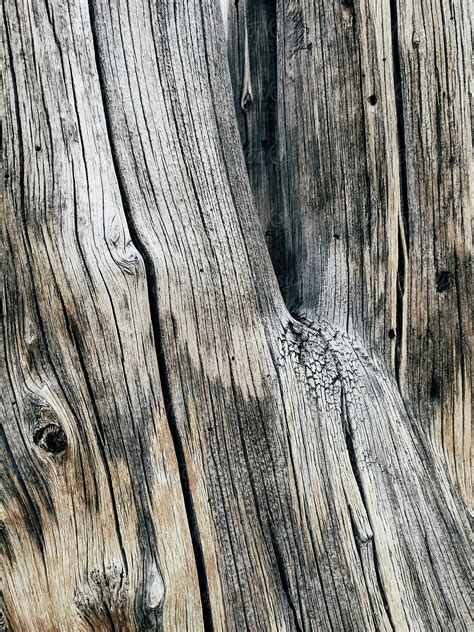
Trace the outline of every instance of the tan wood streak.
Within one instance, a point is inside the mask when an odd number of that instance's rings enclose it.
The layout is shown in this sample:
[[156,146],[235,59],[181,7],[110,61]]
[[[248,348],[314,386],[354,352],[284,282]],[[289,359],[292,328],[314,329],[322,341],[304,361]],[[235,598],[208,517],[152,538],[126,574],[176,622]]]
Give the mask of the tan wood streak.
[[[2,9],[7,58],[4,79],[7,112],[2,221],[2,418],[5,434],[4,454],[6,493],[1,526],[9,542],[3,589],[7,625],[11,631],[110,630],[110,617],[120,629],[144,629],[146,622],[163,618],[169,628],[200,627],[200,601],[195,565],[173,446],[166,419],[150,319],[144,265],[131,243],[112,163],[95,64],[87,4],[81,3],[9,3]],[[34,442],[38,431],[49,426],[64,434],[67,446]],[[167,585],[167,607],[163,615],[163,595],[158,586]]]

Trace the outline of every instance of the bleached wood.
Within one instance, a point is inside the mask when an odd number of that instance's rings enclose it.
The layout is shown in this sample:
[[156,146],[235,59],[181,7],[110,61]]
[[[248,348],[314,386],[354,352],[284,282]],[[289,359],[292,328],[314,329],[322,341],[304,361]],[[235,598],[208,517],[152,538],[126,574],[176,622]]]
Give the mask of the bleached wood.
[[473,207],[472,132],[470,113],[472,82],[470,11],[465,2],[425,1],[411,5],[397,1],[397,35],[400,70],[399,105],[403,123],[404,168],[406,176],[406,196],[404,220],[406,251],[402,292],[403,326],[399,356],[399,380],[402,392],[420,418],[427,417],[427,430],[444,455],[452,477],[468,502],[472,503],[472,315],[470,295],[472,284],[472,211]]
[[[4,13],[10,54],[7,76],[9,100],[5,234],[9,234],[3,304],[4,354],[13,376],[2,391],[8,443],[15,459],[6,493],[5,536],[10,559],[6,574],[5,617],[12,630],[194,630],[468,630],[467,519],[428,440],[409,417],[389,369],[337,326],[322,318],[293,318],[283,302],[254,208],[235,121],[220,10],[215,1],[112,3],[94,0],[89,4],[55,2],[29,21],[29,3]],[[64,427],[69,445],[63,455],[52,456],[34,443],[17,382],[28,360],[31,364],[29,383],[45,384],[42,396],[58,425]],[[122,554],[130,584],[123,602],[102,572]],[[28,527],[31,512],[14,510],[24,506],[26,491],[41,520],[44,545]],[[27,355],[22,350],[31,338],[28,318],[37,338]]]
[[255,203],[286,303],[295,314],[313,310],[360,338],[371,353],[383,358],[396,376],[402,394],[446,462],[452,480],[466,500],[471,503],[471,355],[468,301],[472,243],[470,216],[471,159],[469,117],[469,20],[465,3],[440,1],[411,4],[396,2],[294,2],[242,0],[229,6],[229,56],[237,117]]
[[161,390],[143,262],[130,238],[111,156],[96,67],[88,7],[83,2],[53,3],[7,2],[3,9],[3,35],[6,57],[3,90],[6,100],[6,135],[1,214],[2,326],[1,348],[2,496],[1,536],[3,557],[2,585],[5,627],[11,632],[40,632],[92,630],[135,630],[156,629],[162,620],[166,629],[200,629],[201,604],[190,533],[181,492],[179,473]]

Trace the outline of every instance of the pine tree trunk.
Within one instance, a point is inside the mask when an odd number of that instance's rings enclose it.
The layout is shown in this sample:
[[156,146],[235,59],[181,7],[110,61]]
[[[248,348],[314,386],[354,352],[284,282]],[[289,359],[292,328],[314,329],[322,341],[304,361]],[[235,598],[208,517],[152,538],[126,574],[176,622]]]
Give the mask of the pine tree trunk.
[[[2,587],[3,629],[16,632],[173,630],[469,630],[468,506],[453,483],[467,496],[467,242],[467,203],[466,92],[461,44],[453,45],[466,17],[456,4],[451,26],[433,12],[430,27],[443,46],[453,37],[451,52],[439,60],[432,33],[418,33],[414,54],[405,32],[417,20],[396,9],[397,43],[389,35],[395,7],[343,2],[334,15],[331,3],[288,2],[237,2],[228,8],[233,92],[243,82],[235,113],[220,6],[215,0],[107,2],[6,0],[3,9],[5,131],[2,213],[1,375],[4,481],[1,538],[5,572]],[[275,27],[251,34],[247,10]],[[261,147],[275,159],[249,161],[249,147]],[[446,92],[442,99],[429,73],[432,66]],[[413,56],[423,52],[423,74],[413,67]],[[422,339],[434,319],[439,338]],[[443,217],[447,220],[441,248],[436,240]],[[236,120],[244,137],[247,172]],[[422,118],[418,96],[430,117]]]

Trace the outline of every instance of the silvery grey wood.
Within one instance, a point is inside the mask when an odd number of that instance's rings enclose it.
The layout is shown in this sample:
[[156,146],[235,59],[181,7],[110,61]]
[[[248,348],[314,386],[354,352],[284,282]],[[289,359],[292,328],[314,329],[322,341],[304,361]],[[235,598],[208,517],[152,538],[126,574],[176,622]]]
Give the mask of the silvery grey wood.
[[220,8],[214,1],[110,3],[100,0],[45,3],[8,0],[4,6],[6,129],[2,223],[2,410],[6,469],[2,537],[6,573],[3,585],[3,627],[14,631],[93,630],[468,630],[468,529],[465,507],[452,488],[441,460],[405,405],[390,367],[337,321],[309,310],[291,315],[283,300],[254,206],[235,119]]
[[366,349],[384,359],[393,372],[405,400],[445,460],[452,479],[466,500],[471,502],[471,369],[470,326],[468,300],[472,245],[470,214],[471,160],[469,116],[469,21],[465,3],[440,1],[416,4],[394,2],[255,2],[242,0],[229,8],[229,55],[237,116],[254,199],[285,300],[294,313],[314,310],[364,341]]

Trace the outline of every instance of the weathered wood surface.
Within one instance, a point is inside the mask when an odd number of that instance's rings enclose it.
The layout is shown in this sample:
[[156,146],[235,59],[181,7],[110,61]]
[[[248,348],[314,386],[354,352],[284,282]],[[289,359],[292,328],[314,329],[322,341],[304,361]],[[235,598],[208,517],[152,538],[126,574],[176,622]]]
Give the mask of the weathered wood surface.
[[112,159],[97,74],[88,8],[84,3],[7,3],[3,10],[6,63],[3,90],[7,98],[5,160],[3,167],[2,234],[2,400],[4,505],[2,518],[3,582],[7,628],[13,632],[41,632],[114,629],[127,630],[155,629],[162,616],[164,590],[170,600],[163,617],[166,629],[185,629],[187,619],[200,617],[199,588],[176,459],[161,391],[144,264],[130,238]]
[[[362,340],[369,352],[384,358],[396,376],[402,395],[443,456],[453,480],[464,497],[471,502],[471,349],[469,343],[469,282],[471,270],[469,81],[470,32],[466,3],[441,1],[417,3],[350,1],[295,2],[242,0],[229,6],[229,55],[237,117],[256,207],[266,232],[268,245],[278,276],[289,309],[303,313],[314,310]],[[263,146],[272,138],[271,157]]]
[[294,281],[294,265],[288,265],[287,244],[288,225],[284,223],[278,136],[277,103],[278,94],[277,73],[277,52],[276,41],[277,27],[276,4],[274,0],[264,0],[256,2],[243,2],[231,3],[228,12],[228,42],[232,84],[237,122],[239,127],[244,154],[255,205],[271,256],[274,269],[285,299],[291,290],[290,286]]
[[2,273],[2,404],[8,472],[2,530],[5,556],[4,618],[10,630],[338,630],[468,630],[469,575],[466,515],[431,444],[407,411],[390,370],[338,326],[322,318],[291,317],[283,301],[253,205],[234,116],[223,29],[218,7],[213,1],[109,3],[101,0],[42,3],[7,1],[3,16],[8,55],[5,74],[6,136]]
[[430,434],[443,451],[454,479],[467,499],[472,501],[472,402],[472,299],[472,211],[473,207],[472,134],[470,123],[472,80],[470,56],[472,48],[468,5],[460,0],[453,2],[425,0],[412,6],[403,2],[397,2],[397,30],[400,71],[400,91],[398,95],[403,125],[404,170],[406,179],[405,226],[406,256],[402,289],[402,324],[399,365],[400,385],[404,397],[411,401],[416,414],[422,419],[427,413]]

